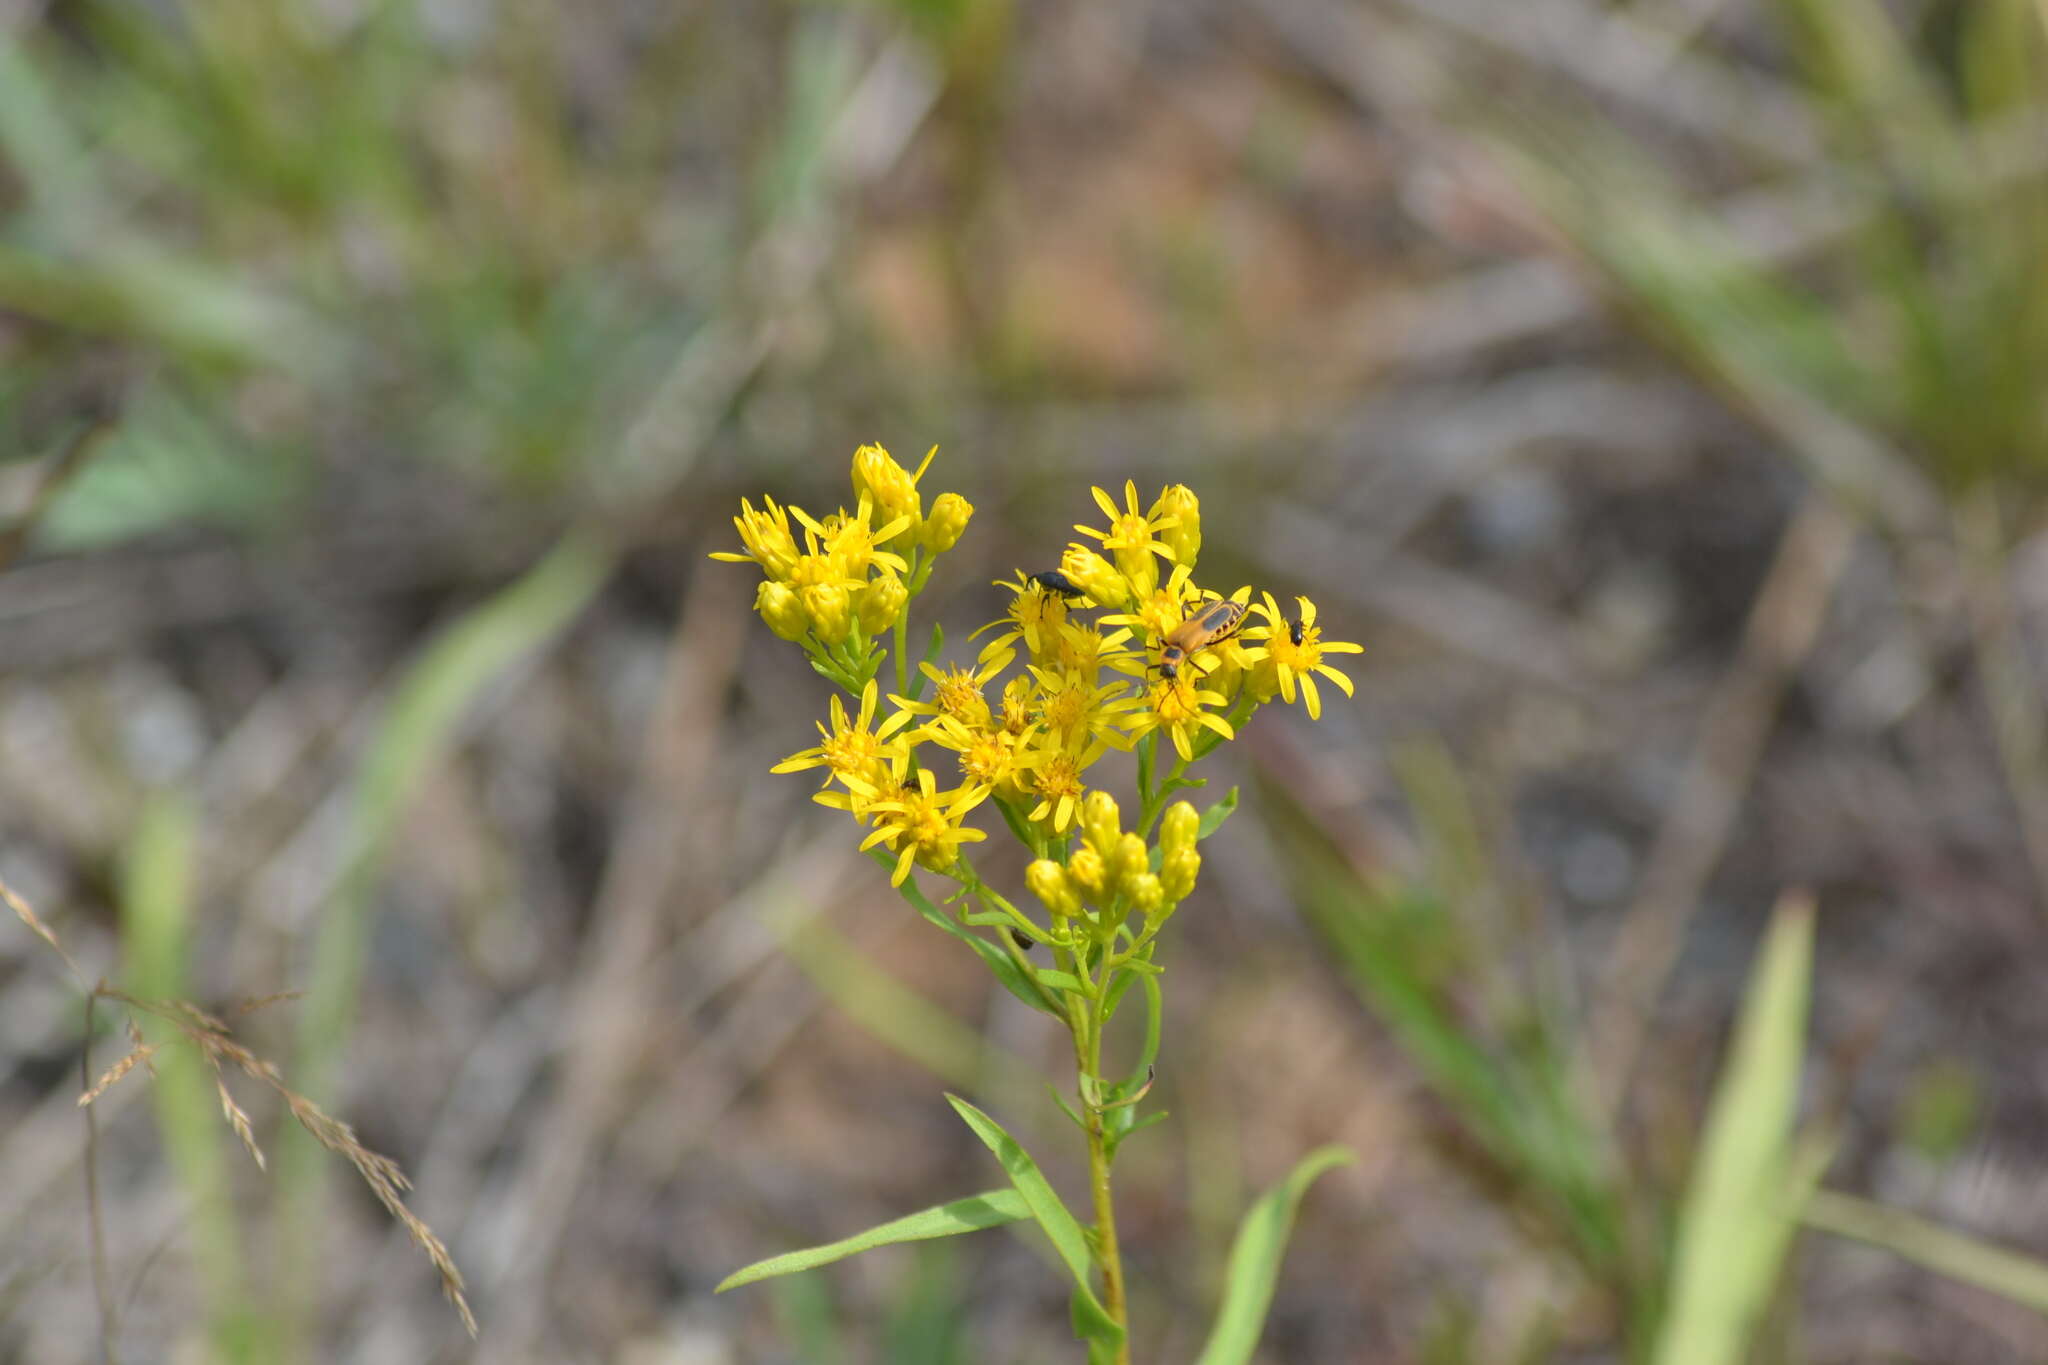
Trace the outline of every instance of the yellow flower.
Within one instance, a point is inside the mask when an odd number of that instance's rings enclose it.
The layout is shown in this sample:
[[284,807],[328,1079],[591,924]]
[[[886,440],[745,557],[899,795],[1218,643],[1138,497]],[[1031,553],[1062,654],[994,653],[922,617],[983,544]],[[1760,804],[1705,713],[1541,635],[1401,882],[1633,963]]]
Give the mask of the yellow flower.
[[1053,639],[1047,655],[1057,666],[1092,678],[1106,659],[1130,657],[1133,652],[1120,648],[1131,636],[1131,631],[1121,628],[1105,635],[1099,624],[1087,624],[1070,620],[1060,624],[1053,633]]
[[792,512],[805,529],[808,546],[813,554],[819,554],[830,560],[841,575],[857,583],[864,582],[870,566],[881,566],[899,573],[908,572],[908,563],[901,556],[878,548],[910,526],[909,516],[899,515],[878,529],[870,525],[875,510],[869,496],[862,495],[855,513],[849,515],[842,509],[820,522],[797,507]]
[[929,661],[920,662],[919,671],[935,685],[931,701],[913,701],[908,698],[892,695],[890,700],[906,714],[939,718],[952,718],[970,730],[985,730],[994,726],[991,712],[983,691],[985,684],[1005,667],[1013,656],[1007,654],[997,659],[985,662],[973,672],[956,665],[942,670]]
[[1130,596],[1130,585],[1114,565],[1093,550],[1076,543],[1068,546],[1061,558],[1060,572],[1099,606],[1113,608],[1123,606]]
[[1064,832],[1071,824],[1087,789],[1082,779],[1082,771],[1088,765],[1080,757],[1062,750],[1045,751],[1044,760],[1033,772],[1027,788],[1042,799],[1029,813],[1028,818],[1035,823],[1048,824],[1055,834]]
[[733,519],[747,553],[714,552],[708,557],[727,562],[757,562],[770,578],[781,580],[787,578],[798,557],[798,549],[789,525],[789,509],[777,505],[773,499],[764,497],[765,511],[756,511],[748,500],[742,500],[742,514]]
[[880,637],[890,630],[909,605],[909,589],[897,572],[886,568],[867,581],[859,594],[856,608],[857,618],[864,633],[871,639]]
[[1147,513],[1140,511],[1135,483],[1127,479],[1125,487],[1126,506],[1120,509],[1108,493],[1100,487],[1093,488],[1092,493],[1098,506],[1109,519],[1108,530],[1100,531],[1077,524],[1076,530],[1101,542],[1105,550],[1113,552],[1116,565],[1140,596],[1150,594],[1157,581],[1157,566],[1153,561],[1153,555],[1174,563],[1174,552],[1157,534],[1177,524],[1177,518],[1169,512]]
[[1069,753],[1082,754],[1099,743],[1122,749],[1131,742],[1121,734],[1122,714],[1140,703],[1126,695],[1123,682],[1095,686],[1088,675],[1068,670],[1051,670],[1032,665],[1028,670],[1039,682],[1039,718],[1050,740]]
[[935,500],[932,511],[923,528],[921,538],[925,547],[936,553],[942,553],[954,547],[963,535],[974,509],[965,497],[955,492],[945,492]]
[[1320,673],[1338,686],[1348,697],[1354,695],[1353,683],[1344,673],[1321,661],[1325,654],[1362,652],[1362,646],[1356,643],[1322,640],[1317,620],[1317,608],[1306,596],[1298,596],[1299,622],[1291,622],[1282,614],[1270,592],[1252,609],[1266,618],[1267,625],[1253,629],[1263,633],[1264,657],[1258,662],[1254,682],[1255,690],[1266,690],[1275,685],[1286,703],[1295,702],[1297,685],[1310,718],[1320,719],[1321,701],[1314,675]]
[[991,630],[1008,627],[982,648],[980,659],[985,662],[1008,651],[1005,661],[1014,656],[1013,644],[1021,638],[1035,659],[1049,646],[1051,632],[1067,620],[1068,604],[1058,593],[1039,587],[1018,570],[1017,581],[996,580],[994,586],[1011,589],[1013,596],[1006,615],[979,628],[970,635],[970,641]]
[[988,797],[989,788],[970,784],[941,793],[931,768],[920,768],[915,775],[915,782],[899,786],[894,792],[867,804],[866,813],[877,826],[860,845],[863,851],[885,843],[899,856],[890,883],[899,887],[907,877],[914,861],[942,874],[957,865],[961,843],[986,839],[985,832],[962,825],[963,818]]
[[1030,728],[1036,700],[1036,684],[1029,674],[1015,676],[1005,684],[1001,701],[1001,714],[1002,730],[1014,736],[1021,736]]
[[852,462],[852,484],[856,497],[871,497],[875,506],[891,519],[904,518],[904,525],[890,534],[877,536],[878,543],[887,543],[897,534],[916,534],[923,528],[922,501],[917,484],[930,465],[936,453],[936,445],[929,451],[915,474],[908,473],[880,444],[866,444],[857,449]]
[[935,744],[957,752],[961,777],[971,784],[985,786],[1009,799],[1021,798],[1031,771],[1051,757],[1048,751],[1031,745],[1032,731],[1014,735],[1002,729],[974,729],[951,717],[941,717],[921,732]]
[[1224,718],[1203,709],[1204,705],[1223,706],[1226,699],[1216,691],[1194,689],[1184,677],[1170,681],[1162,680],[1148,689],[1144,707],[1131,713],[1132,737],[1136,738],[1155,731],[1165,732],[1182,760],[1193,761],[1191,739],[1197,730],[1207,728],[1226,740],[1234,738],[1234,730]]
[[1172,523],[1160,522],[1164,527],[1161,537],[1177,563],[1192,567],[1196,560],[1201,542],[1199,500],[1192,490],[1180,483],[1165,488],[1150,510],[1151,518],[1170,518]]
[[783,582],[764,578],[757,588],[756,610],[774,634],[787,641],[800,641],[809,629],[809,619],[798,593]]
[[850,722],[843,702],[836,693],[830,700],[830,728],[819,722],[820,745],[797,753],[773,766],[770,772],[785,773],[820,767],[827,768],[825,786],[837,778],[857,800],[853,802],[822,794],[813,799],[860,813],[861,806],[886,789],[897,786],[908,765],[910,747],[906,739],[895,737],[911,717],[899,712],[887,718],[878,729],[871,729],[880,690],[872,679],[863,691],[856,719]]

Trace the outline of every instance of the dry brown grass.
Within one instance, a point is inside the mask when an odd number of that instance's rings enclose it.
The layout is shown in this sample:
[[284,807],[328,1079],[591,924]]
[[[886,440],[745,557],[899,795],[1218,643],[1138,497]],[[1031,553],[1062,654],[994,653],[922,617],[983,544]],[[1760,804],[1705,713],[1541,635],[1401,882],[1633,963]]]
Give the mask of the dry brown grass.
[[[0,880],[0,899],[61,958],[86,998],[88,1020],[97,1001],[110,1001],[131,1011],[126,1022],[131,1049],[98,1076],[76,1101],[85,1110],[140,1066],[154,1077],[152,1059],[161,1046],[146,1041],[135,1016],[146,1015],[164,1022],[197,1051],[212,1071],[225,1122],[260,1169],[268,1166],[249,1117],[228,1084],[229,1074],[238,1073],[273,1091],[295,1120],[324,1148],[347,1162],[436,1268],[444,1293],[473,1339],[479,1328],[466,1296],[464,1279],[442,1239],[408,1207],[402,1196],[412,1185],[395,1161],[362,1145],[353,1128],[288,1086],[278,1068],[237,1042],[227,1021],[184,1000],[154,1000],[131,995],[102,980],[89,984],[59,939],[25,899]],[[243,1003],[240,1014],[293,996],[282,992]],[[96,1209],[93,1216],[94,1264],[103,1261]],[[89,1179],[92,1155],[87,1153]]]

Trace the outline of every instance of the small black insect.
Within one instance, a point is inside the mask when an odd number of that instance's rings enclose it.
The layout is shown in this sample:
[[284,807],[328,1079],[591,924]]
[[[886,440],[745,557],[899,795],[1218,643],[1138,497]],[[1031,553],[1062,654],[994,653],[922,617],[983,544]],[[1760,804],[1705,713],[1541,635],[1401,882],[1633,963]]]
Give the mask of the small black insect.
[[1042,589],[1070,599],[1084,597],[1087,593],[1059,570],[1049,570],[1032,574],[1027,581]]
[[1305,624],[1303,620],[1297,617],[1289,622],[1288,632],[1291,643],[1298,648],[1303,643]]

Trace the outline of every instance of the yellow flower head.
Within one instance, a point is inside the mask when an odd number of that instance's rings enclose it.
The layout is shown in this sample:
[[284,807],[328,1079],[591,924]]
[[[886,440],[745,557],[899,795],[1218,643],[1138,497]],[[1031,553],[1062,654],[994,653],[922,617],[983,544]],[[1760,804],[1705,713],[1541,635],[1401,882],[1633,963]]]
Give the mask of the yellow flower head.
[[894,521],[901,517],[905,524],[889,535],[877,535],[878,542],[886,543],[899,534],[916,535],[923,528],[922,501],[917,485],[936,454],[936,445],[929,451],[915,474],[908,473],[880,444],[866,444],[857,449],[852,462],[852,485],[857,498],[870,498],[883,515]]
[[773,499],[764,497],[765,509],[757,512],[748,500],[742,500],[742,514],[733,519],[747,553],[714,552],[708,557],[727,562],[757,562],[771,579],[786,580],[800,553],[789,524],[789,509],[777,505]]
[[1047,669],[1032,665],[1028,671],[1038,680],[1038,715],[1049,742],[1072,754],[1081,754],[1102,745],[1125,749],[1131,742],[1121,733],[1122,715],[1139,703],[1126,695],[1122,681],[1096,687],[1090,675],[1063,669]]
[[905,714],[955,720],[970,731],[983,731],[994,727],[992,714],[984,693],[984,685],[1005,667],[1013,656],[1007,654],[993,660],[985,661],[973,671],[957,666],[940,669],[928,660],[919,664],[920,671],[934,686],[931,701],[914,701],[897,695],[890,698]]
[[1064,551],[1059,568],[1061,573],[1099,606],[1109,608],[1121,607],[1129,600],[1130,584],[1112,563],[1088,547],[1073,543]]
[[1234,739],[1234,730],[1225,719],[1203,708],[1207,706],[1223,706],[1226,700],[1221,693],[1192,687],[1184,675],[1173,680],[1161,680],[1148,689],[1143,706],[1130,713],[1133,739],[1157,731],[1165,733],[1182,759],[1193,762],[1192,740],[1199,730],[1206,728],[1225,740]]
[[1042,799],[1028,814],[1030,821],[1048,826],[1055,833],[1062,833],[1072,824],[1087,789],[1081,774],[1088,763],[1068,751],[1046,751],[1044,761],[1032,771],[1029,790]]
[[1046,761],[1050,753],[1031,744],[1032,732],[1028,729],[1016,736],[1002,729],[975,730],[949,717],[942,717],[925,728],[924,733],[933,743],[956,752],[961,775],[968,784],[985,786],[1006,799],[1014,800],[1022,798],[1032,770]]
[[772,579],[764,579],[757,588],[756,609],[770,629],[781,639],[794,642],[802,639],[809,629],[809,618],[799,594],[785,583]]
[[870,679],[862,695],[856,719],[849,721],[845,706],[837,694],[830,698],[830,726],[819,723],[820,745],[797,753],[772,767],[774,774],[821,767],[826,769],[826,786],[836,779],[858,800],[850,803],[839,798],[816,798],[827,804],[860,811],[860,805],[899,783],[908,765],[910,747],[906,739],[896,736],[911,717],[901,712],[892,715],[877,729],[871,729],[879,695],[878,685]]
[[1097,505],[1109,519],[1108,529],[1100,531],[1077,524],[1076,530],[1101,542],[1105,550],[1112,552],[1117,567],[1139,595],[1150,594],[1157,581],[1157,567],[1152,556],[1174,563],[1174,551],[1157,536],[1178,523],[1171,512],[1146,513],[1140,510],[1135,482],[1127,480],[1125,487],[1126,506],[1121,509],[1105,490],[1096,486],[1092,492]]
[[1008,734],[1019,737],[1030,727],[1036,702],[1036,682],[1027,674],[1011,678],[1004,686],[1001,701],[1001,727]]
[[981,650],[980,659],[987,662],[1000,654],[1015,655],[1012,646],[1021,638],[1035,659],[1049,648],[1051,633],[1067,620],[1068,603],[1060,594],[1035,584],[1019,570],[1016,581],[997,580],[993,586],[1010,589],[1013,595],[1006,615],[977,629],[969,638],[973,639],[991,630],[1002,630]]
[[909,517],[899,515],[878,529],[871,525],[874,509],[871,499],[863,494],[853,515],[842,509],[820,522],[799,509],[791,510],[804,527],[810,550],[830,561],[840,575],[857,583],[864,582],[870,567],[880,566],[900,574],[908,571],[908,563],[898,554],[878,549],[909,526]]
[[931,768],[920,768],[912,781],[867,804],[866,813],[877,826],[861,844],[862,851],[885,843],[898,856],[891,883],[899,887],[907,877],[914,861],[943,874],[958,863],[961,843],[986,839],[985,832],[965,826],[961,821],[990,794],[987,787],[966,785],[941,793]]
[[1175,562],[1192,568],[1196,561],[1201,543],[1199,500],[1192,490],[1180,483],[1166,488],[1152,506],[1149,515],[1163,526],[1160,538],[1172,553]]
[[1296,597],[1300,615],[1292,622],[1285,617],[1269,592],[1252,609],[1265,618],[1266,624],[1249,632],[1263,636],[1263,657],[1257,661],[1253,676],[1254,695],[1270,696],[1275,689],[1289,705],[1295,702],[1297,683],[1305,708],[1312,719],[1320,719],[1321,700],[1314,674],[1322,674],[1349,696],[1355,695],[1352,682],[1344,673],[1322,661],[1325,654],[1362,653],[1359,643],[1322,640],[1314,603],[1304,596]]
[[910,596],[908,588],[899,574],[892,570],[885,568],[867,581],[858,595],[856,606],[857,617],[864,633],[871,639],[885,635],[907,608]]
[[935,500],[931,513],[922,530],[921,539],[926,548],[935,553],[942,553],[954,547],[964,533],[975,508],[958,492],[944,492]]

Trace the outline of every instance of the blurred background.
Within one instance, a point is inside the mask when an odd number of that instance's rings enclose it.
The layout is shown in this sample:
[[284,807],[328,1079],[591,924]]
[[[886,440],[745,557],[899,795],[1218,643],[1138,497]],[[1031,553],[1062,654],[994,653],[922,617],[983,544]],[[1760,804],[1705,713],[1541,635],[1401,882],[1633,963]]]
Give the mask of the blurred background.
[[[941,1090],[973,1095],[1079,1190],[1052,1098],[1061,1038],[898,902],[838,817],[768,765],[811,742],[828,688],[751,616],[753,573],[713,562],[741,495],[838,506],[855,445],[878,440],[978,509],[920,606],[958,638],[1002,609],[990,579],[1052,565],[1098,484],[1187,482],[1204,499],[1204,581],[1314,596],[1327,634],[1367,646],[1318,727],[1275,707],[1215,762],[1244,792],[1171,948],[1161,1126],[1130,1145],[1118,1181],[1141,1360],[1191,1360],[1243,1205],[1318,1142],[1362,1153],[1306,1201],[1261,1356],[1266,1362],[2037,1361],[2048,1357],[2041,1282],[1924,1270],[1932,1228],[2048,1254],[2048,778],[2040,710],[2048,545],[2035,537],[2048,422],[2048,13],[2027,0],[918,0],[675,5],[633,0],[0,0],[0,875],[64,941],[85,977],[206,1007],[298,991],[233,1021],[239,1037],[416,1178],[414,1205],[463,1267],[483,1332],[472,1346],[427,1263],[343,1164],[296,1138],[274,1094],[236,1080],[270,1169],[241,1153],[203,1068],[166,1056],[104,1094],[91,1162],[76,1097],[126,1046],[120,1009],[101,1002],[85,1058],[78,983],[23,925],[0,927],[0,1361],[100,1361],[85,1170],[95,1172],[120,1360],[1055,1363],[1075,1359],[1060,1282],[1033,1236],[991,1231],[712,1298],[732,1268],[995,1183]],[[1733,1355],[1666,1353],[1687,1181],[1762,930],[1789,887],[1819,904],[1800,1115],[1829,1145],[1824,1187],[1926,1219],[1889,1251],[1815,1230],[1767,1267],[1763,1321]]]

